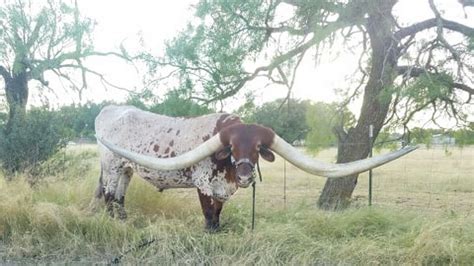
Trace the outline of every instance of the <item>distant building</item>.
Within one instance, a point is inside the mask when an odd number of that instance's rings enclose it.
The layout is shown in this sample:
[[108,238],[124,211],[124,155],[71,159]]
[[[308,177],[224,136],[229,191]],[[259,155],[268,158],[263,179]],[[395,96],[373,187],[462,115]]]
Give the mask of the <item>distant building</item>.
[[432,138],[431,143],[434,145],[455,145],[455,139],[456,138],[441,134],[436,134],[432,136]]
[[292,144],[294,146],[302,147],[306,145],[305,142],[305,140],[303,139],[299,140],[295,140]]

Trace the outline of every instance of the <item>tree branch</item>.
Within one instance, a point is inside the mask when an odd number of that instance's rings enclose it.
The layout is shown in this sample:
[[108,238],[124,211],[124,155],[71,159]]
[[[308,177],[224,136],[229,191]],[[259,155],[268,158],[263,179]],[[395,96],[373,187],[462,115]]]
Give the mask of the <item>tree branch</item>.
[[304,57],[305,52],[303,52],[300,56],[293,70],[291,81],[290,82],[283,71],[279,65],[277,68],[278,72],[283,81],[283,82],[287,88],[287,94],[278,108],[279,111],[287,101],[289,105],[292,90],[294,85],[297,70],[301,62]]
[[428,71],[426,71],[426,69],[419,67],[412,66],[408,66],[404,65],[406,66],[398,66],[396,70],[397,70],[398,75],[402,75],[408,77],[419,77],[421,74],[428,73]]
[[208,104],[217,100],[226,98],[235,95],[248,81],[252,80],[258,76],[260,72],[266,71],[270,71],[274,69],[281,64],[287,61],[297,55],[303,53],[315,44],[321,40],[316,37],[317,36],[313,36],[313,38],[307,42],[302,45],[295,48],[281,55],[274,58],[271,63],[265,66],[258,67],[251,73],[239,80],[235,87],[232,88],[217,96],[211,98],[207,98],[193,97],[193,99],[201,101]]
[[[134,91],[114,84],[107,80],[104,75],[98,72],[84,66],[81,66],[73,64],[64,64],[60,66],[55,69],[67,68],[71,68],[78,69],[83,72],[82,77],[84,78],[85,73],[93,74],[94,75],[99,78],[101,82],[105,85],[107,85],[116,89],[122,90],[130,93],[134,92]],[[77,85],[75,86],[78,91],[80,91],[83,89],[78,88]]]
[[11,75],[9,71],[4,67],[0,65],[0,75],[4,78],[5,82],[6,83],[11,80]]
[[[400,40],[408,36],[416,34],[419,32],[438,26],[438,21],[435,17],[412,25],[401,29],[394,34],[394,37]],[[463,34],[467,36],[474,36],[474,28],[467,26],[463,24],[448,20],[441,18],[442,26],[447,29]]]
[[230,11],[230,13],[239,18],[245,23],[247,29],[252,30],[261,31],[265,31],[267,35],[269,37],[272,33],[276,33],[287,32],[293,35],[305,35],[309,33],[310,31],[306,29],[299,29],[295,28],[285,25],[283,25],[279,27],[272,27],[268,25],[268,12],[270,12],[271,8],[270,6],[267,12],[267,14],[265,24],[267,25],[263,26],[257,26],[253,25],[241,14],[234,11]]
[[435,15],[437,22],[437,38],[444,46],[444,47],[450,51],[455,61],[457,62],[458,66],[458,76],[461,77],[462,61],[461,63],[460,57],[458,53],[454,47],[452,47],[444,37],[443,32],[443,19],[435,4],[434,5],[434,0],[428,0],[429,2],[430,7]]
[[[436,73],[432,73],[423,68],[412,66],[398,66],[397,69],[398,75],[403,75],[407,77],[413,77],[415,78],[420,76],[423,74],[432,75],[436,75]],[[451,82],[450,85],[453,88],[459,89],[464,91],[470,94],[470,95],[474,95],[474,88],[471,87],[465,84],[457,82]]]
[[452,83],[453,88],[459,89],[464,91],[472,95],[474,95],[474,88],[471,87],[461,83],[453,82],[455,83]]
[[464,6],[462,7],[470,6],[474,6],[474,0],[457,0]]

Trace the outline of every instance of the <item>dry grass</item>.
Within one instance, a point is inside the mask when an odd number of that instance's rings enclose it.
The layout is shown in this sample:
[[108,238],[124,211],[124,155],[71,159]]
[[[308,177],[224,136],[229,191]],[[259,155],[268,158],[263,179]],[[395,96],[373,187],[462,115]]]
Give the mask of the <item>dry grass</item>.
[[[106,263],[123,252],[142,243],[143,239],[156,238],[154,243],[126,254],[121,258],[124,263],[239,265],[247,264],[468,264],[474,261],[474,215],[471,210],[474,199],[474,148],[451,149],[448,157],[443,149],[419,150],[402,159],[374,171],[374,207],[366,208],[367,174],[362,175],[356,193],[356,203],[349,211],[333,213],[319,211],[314,206],[325,179],[306,174],[287,164],[287,199],[283,200],[283,163],[280,159],[274,164],[262,163],[264,182],[257,185],[257,231],[249,231],[250,222],[251,190],[239,190],[225,207],[222,216],[223,230],[215,235],[203,231],[203,221],[195,189],[168,190],[161,194],[141,179],[133,178],[127,197],[127,207],[130,217],[125,223],[109,218],[104,212],[90,213],[87,208],[96,185],[99,171],[94,146],[78,146],[65,153],[77,160],[66,160],[68,167],[32,189],[21,179],[8,183],[0,177],[0,264],[22,263]],[[330,162],[334,158],[335,150],[326,150],[316,156]]]

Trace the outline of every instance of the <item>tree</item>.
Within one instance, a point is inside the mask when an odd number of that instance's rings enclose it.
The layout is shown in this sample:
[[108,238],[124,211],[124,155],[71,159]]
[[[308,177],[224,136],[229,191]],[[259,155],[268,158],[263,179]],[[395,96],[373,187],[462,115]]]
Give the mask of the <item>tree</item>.
[[271,102],[264,103],[261,107],[256,107],[249,120],[254,123],[260,124],[271,128],[280,136],[288,142],[292,143],[299,140],[304,140],[309,129],[306,123],[305,118],[306,113],[309,103],[308,101],[303,101],[295,99],[285,100],[287,99],[278,99]]
[[[106,85],[114,86],[105,79],[104,75],[87,66],[86,59],[95,56],[115,56],[128,61],[127,55],[123,47],[120,53],[95,51],[91,39],[94,21],[81,15],[78,8],[77,1],[72,2],[48,0],[39,2],[30,0],[4,0],[0,10],[0,75],[3,79],[8,113],[6,124],[1,127],[2,143],[1,151],[16,152],[14,145],[35,141],[40,142],[48,138],[20,138],[18,134],[28,133],[29,128],[41,129],[41,126],[31,118],[43,118],[47,115],[41,116],[32,113],[28,119],[26,108],[30,91],[30,85],[34,80],[41,87],[53,92],[58,89],[50,87],[45,77],[51,74],[80,94],[87,86],[88,76],[92,75],[100,79]],[[34,162],[26,156],[18,155],[15,160],[9,160],[7,155],[2,157],[3,164],[9,174],[26,169],[26,165]],[[41,161],[50,156],[63,145],[62,136],[59,132],[57,137],[45,142],[49,145],[58,145],[47,149],[38,149],[38,155],[34,157]],[[50,137],[54,135],[50,130],[56,130],[60,127],[48,127]],[[43,147],[42,143],[36,143],[35,147]],[[48,119],[42,119],[41,122],[47,123]]]
[[466,145],[474,145],[474,122],[472,122],[465,128],[463,128],[456,131],[453,134],[456,141],[456,144],[462,147]]
[[197,116],[211,113],[213,110],[205,106],[199,104],[190,99],[183,96],[182,92],[174,90],[167,93],[163,101],[155,104],[150,107],[150,111],[160,114],[177,117],[190,116]]
[[[5,94],[9,110],[6,128],[7,132],[12,128],[15,123],[23,124],[29,93],[29,86],[31,81],[37,81],[41,86],[50,89],[54,93],[55,89],[49,87],[49,83],[45,78],[45,74],[52,73],[64,81],[72,88],[81,93],[87,86],[87,75],[93,75],[98,77],[104,82],[110,85],[103,75],[88,67],[85,63],[85,59],[94,56],[116,56],[123,59],[128,59],[123,48],[121,53],[111,52],[99,52],[94,50],[90,36],[95,22],[89,18],[81,16],[76,1],[71,4],[61,1],[55,1],[51,0],[39,2],[28,0],[9,1],[4,0],[0,10],[0,75],[4,80]],[[74,72],[80,75],[79,81],[75,79]]]
[[72,104],[74,105],[64,106],[60,107],[57,111],[53,111],[58,114],[56,115],[61,118],[63,130],[69,130],[71,138],[86,138],[90,140],[95,140],[95,119],[102,109],[104,107],[113,103],[111,102],[107,102],[95,103],[90,102],[80,105]]
[[167,92],[163,100],[151,93],[151,91],[147,90],[140,94],[130,94],[126,102],[127,104],[132,105],[141,109],[160,114],[170,116],[178,117],[197,116],[212,113],[214,110],[204,105],[201,105],[192,100],[187,97],[187,90],[179,89]]
[[411,139],[412,143],[421,144],[427,145],[425,146],[429,148],[431,147],[433,134],[434,133],[433,130],[427,130],[422,128],[416,127],[411,130]]
[[237,108],[238,109],[233,112],[238,115],[239,115],[240,119],[245,123],[251,123],[255,122],[253,117],[256,110],[257,106],[255,102],[255,98],[254,93],[250,92],[245,94],[245,100],[243,104]]
[[329,104],[322,102],[318,102],[309,106],[306,115],[306,122],[309,126],[309,131],[306,138],[306,144],[309,149],[314,150],[318,150],[332,146],[337,145],[337,137],[333,132],[338,128],[345,128],[353,126],[355,121],[354,115],[346,108],[339,108],[338,104],[334,103]]
[[[219,101],[235,95],[254,80],[265,77],[271,82],[284,85],[291,91],[296,71],[304,57],[310,54],[321,56],[325,49],[351,49],[359,55],[358,82],[352,82],[345,92],[345,104],[357,97],[361,97],[362,102],[356,124],[350,128],[337,128],[338,148],[337,163],[343,163],[368,157],[370,147],[369,129],[372,125],[375,138],[385,125],[397,124],[407,128],[415,115],[422,111],[431,111],[433,121],[441,114],[450,116],[460,123],[466,122],[469,104],[474,93],[472,76],[474,71],[472,67],[474,40],[474,28],[444,17],[433,0],[428,0],[433,17],[419,22],[401,21],[395,12],[396,0],[362,0],[346,1],[330,0],[232,1],[224,0],[216,1],[202,0],[196,6],[196,17],[190,25],[168,44],[166,56],[153,60],[148,54],[142,57],[150,62],[153,72],[157,67],[166,66],[173,68],[172,72],[163,75],[171,75],[181,82],[194,84],[192,98],[206,103]],[[344,178],[328,179],[318,201],[318,207],[332,210],[347,207],[357,182],[358,174]],[[465,0],[455,8],[468,10],[472,3]]]

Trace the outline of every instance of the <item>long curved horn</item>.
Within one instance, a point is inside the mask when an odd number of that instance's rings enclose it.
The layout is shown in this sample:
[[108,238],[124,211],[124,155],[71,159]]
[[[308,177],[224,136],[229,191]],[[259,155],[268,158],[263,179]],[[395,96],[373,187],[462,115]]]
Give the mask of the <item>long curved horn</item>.
[[330,178],[334,178],[348,176],[353,174],[360,173],[387,163],[400,157],[418,148],[416,147],[408,146],[394,152],[387,154],[365,159],[347,163],[337,164],[328,163],[316,160],[308,156],[303,154],[277,135],[275,134],[273,142],[269,149],[271,149],[297,167],[309,173]]
[[201,161],[214,153],[223,147],[222,143],[220,139],[220,134],[216,134],[216,135],[192,150],[176,157],[166,158],[158,158],[133,152],[120,147],[104,139],[102,139],[96,136],[99,143],[103,145],[113,152],[138,164],[151,169],[160,170],[177,170],[189,167]]

